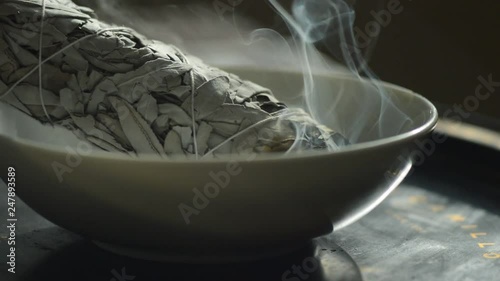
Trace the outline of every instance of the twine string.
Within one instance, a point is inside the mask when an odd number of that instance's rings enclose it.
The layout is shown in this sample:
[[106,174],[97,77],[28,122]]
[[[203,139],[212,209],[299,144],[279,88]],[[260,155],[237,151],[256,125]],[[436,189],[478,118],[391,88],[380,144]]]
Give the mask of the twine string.
[[39,91],[39,96],[41,104],[42,107],[45,115],[50,123],[53,125],[52,121],[45,105],[43,94],[42,75],[42,57],[43,39],[44,19],[45,21],[46,11],[45,0],[42,0],[42,14],[40,24],[39,46],[38,59],[38,69]]

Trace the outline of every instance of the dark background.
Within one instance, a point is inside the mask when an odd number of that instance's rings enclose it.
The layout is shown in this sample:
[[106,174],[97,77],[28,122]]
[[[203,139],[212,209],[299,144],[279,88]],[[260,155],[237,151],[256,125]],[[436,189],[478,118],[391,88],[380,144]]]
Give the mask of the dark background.
[[[390,24],[383,29],[369,64],[381,78],[401,85],[420,93],[434,101],[446,104],[461,104],[467,96],[473,95],[478,82],[477,77],[492,74],[494,80],[500,82],[500,1],[418,1],[402,0],[403,12],[394,16]],[[500,88],[489,99],[481,103],[477,112],[487,117],[477,116],[468,121],[499,129],[500,111]],[[370,10],[376,10],[374,1],[359,1],[357,26],[362,26],[371,19]]]

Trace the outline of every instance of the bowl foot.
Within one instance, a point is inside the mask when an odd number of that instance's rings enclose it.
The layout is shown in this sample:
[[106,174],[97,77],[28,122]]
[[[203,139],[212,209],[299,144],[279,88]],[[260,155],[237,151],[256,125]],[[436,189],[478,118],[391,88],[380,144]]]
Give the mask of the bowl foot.
[[144,260],[155,261],[160,262],[179,263],[204,264],[228,263],[253,261],[275,257],[292,253],[311,245],[311,241],[304,242],[304,243],[291,246],[276,248],[270,248],[263,251],[249,250],[248,252],[239,250],[234,252],[214,253],[165,252],[160,250],[136,248],[132,247],[107,243],[93,240],[93,243],[100,248],[109,252],[123,256]]

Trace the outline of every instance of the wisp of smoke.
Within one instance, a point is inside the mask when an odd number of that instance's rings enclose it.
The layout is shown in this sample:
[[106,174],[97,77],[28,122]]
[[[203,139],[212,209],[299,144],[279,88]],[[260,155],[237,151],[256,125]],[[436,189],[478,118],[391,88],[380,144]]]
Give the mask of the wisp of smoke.
[[[329,124],[334,124],[333,128],[340,131],[352,143],[364,141],[360,137],[363,132],[370,131],[379,138],[395,135],[411,125],[411,121],[388,97],[378,78],[368,66],[362,55],[355,37],[354,28],[355,12],[349,4],[342,0],[294,0],[291,7],[292,14],[277,0],[268,0],[270,4],[286,23],[292,36],[291,49],[296,50],[296,58],[300,63],[304,79],[303,95],[305,107],[310,115],[320,123],[325,123],[328,115]],[[362,80],[363,93],[350,94],[341,83],[329,92],[320,92],[325,89],[318,89],[314,72],[315,64],[323,63],[333,71],[336,66],[323,60],[323,56],[315,47],[315,43],[321,43],[326,46],[332,56],[345,64],[351,78]],[[356,103],[359,112],[353,120],[341,120],[341,118],[332,118],[339,107],[344,106],[349,103]],[[320,107],[320,97],[327,94],[336,95],[334,104],[330,104],[327,114]],[[368,119],[378,115],[378,121],[374,124]],[[305,133],[298,131],[299,135]]]

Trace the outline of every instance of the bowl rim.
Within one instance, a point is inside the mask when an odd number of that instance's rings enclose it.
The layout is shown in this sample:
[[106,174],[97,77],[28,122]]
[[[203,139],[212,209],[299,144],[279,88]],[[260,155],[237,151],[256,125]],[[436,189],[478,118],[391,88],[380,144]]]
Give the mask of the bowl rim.
[[[158,162],[172,164],[218,164],[232,162],[250,162],[298,160],[303,160],[312,158],[337,156],[358,151],[369,150],[389,145],[401,143],[408,140],[417,138],[431,132],[436,126],[438,119],[438,112],[435,106],[427,99],[421,95],[401,86],[396,85],[388,82],[377,80],[376,82],[385,88],[397,91],[401,94],[419,99],[419,101],[427,106],[430,113],[430,117],[425,123],[418,127],[407,132],[384,138],[353,144],[343,147],[335,151],[305,151],[298,153],[283,154],[279,153],[256,154],[250,159],[244,155],[233,155],[221,156],[217,158],[201,158],[197,160],[180,157],[165,158],[158,155],[150,154],[143,154],[139,155],[102,151],[94,151],[88,155],[79,155],[83,158],[89,158],[126,161],[143,162]],[[74,154],[57,145],[39,142],[24,138],[8,136],[0,132],[0,138],[4,138],[23,145],[36,149],[42,149],[53,153]],[[314,75],[325,78],[337,78],[353,80],[360,80],[360,78],[350,73],[337,72],[333,73],[319,72],[315,72]],[[291,69],[265,68],[267,72],[275,72],[299,74],[301,72]],[[248,70],[253,68],[245,66],[242,67],[226,66],[221,68],[233,70]],[[369,79],[361,78],[361,81]]]

